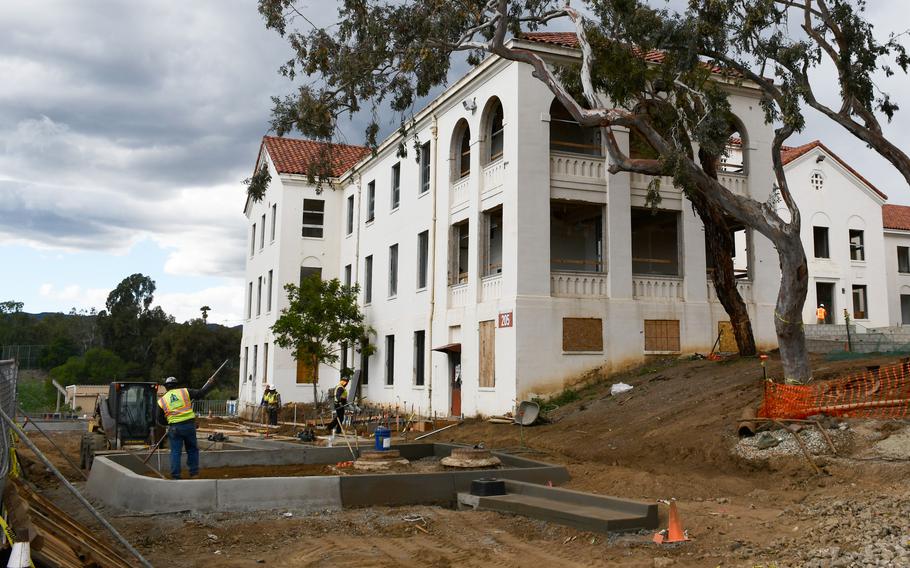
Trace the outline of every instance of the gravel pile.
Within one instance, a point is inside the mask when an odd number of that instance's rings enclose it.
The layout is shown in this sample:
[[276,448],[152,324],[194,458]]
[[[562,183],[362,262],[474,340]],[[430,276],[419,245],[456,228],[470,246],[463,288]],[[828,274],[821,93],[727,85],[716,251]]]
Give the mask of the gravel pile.
[[800,555],[801,564],[807,568],[887,566],[910,566],[910,499],[880,496],[871,499],[855,500],[844,500],[801,506],[797,514],[801,520],[810,521],[822,518],[828,520],[821,526],[814,524],[813,529],[801,536],[806,545]]
[[[763,460],[778,456],[801,455],[802,451],[793,434],[782,429],[764,432],[752,437],[742,438],[732,449],[733,454],[750,461]],[[825,439],[816,427],[802,429],[798,434],[812,455],[831,455],[830,449]],[[830,429],[826,430],[836,448],[843,447],[848,443],[852,435],[851,430]],[[776,446],[764,449],[760,447],[761,439],[766,436],[770,436],[779,442]]]

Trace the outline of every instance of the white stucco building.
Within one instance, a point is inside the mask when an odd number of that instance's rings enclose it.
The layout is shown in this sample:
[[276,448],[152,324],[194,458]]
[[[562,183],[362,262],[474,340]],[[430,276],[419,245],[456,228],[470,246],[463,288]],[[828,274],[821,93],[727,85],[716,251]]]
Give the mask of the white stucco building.
[[884,255],[886,264],[887,280],[887,302],[890,325],[903,325],[910,326],[910,207],[906,206],[888,204],[883,206],[882,213],[884,229]]
[[[534,393],[554,393],[583,372],[598,368],[616,371],[649,355],[710,350],[727,317],[709,285],[702,224],[669,181],[661,184],[662,201],[656,214],[645,208],[646,176],[606,173],[607,161],[598,133],[578,127],[526,65],[491,57],[451,87],[415,116],[420,153],[407,140],[408,156],[398,157],[398,133],[381,143],[375,156],[358,147],[338,147],[335,188],[318,193],[302,175],[318,146],[313,142],[265,137],[257,163],[269,166],[273,179],[262,202],[245,204],[250,234],[246,289],[247,313],[241,350],[240,400],[258,404],[265,381],[276,385],[285,401],[312,400],[313,370],[298,367],[290,353],[273,347],[269,328],[286,302],[282,286],[310,273],[357,283],[377,351],[368,361],[349,353],[346,364],[363,372],[361,395],[373,402],[399,402],[442,414],[501,413]],[[769,126],[765,124],[757,90],[730,85],[732,103],[742,141],[742,160],[725,165],[721,180],[733,190],[765,201],[771,190]],[[736,262],[759,345],[774,345],[773,308],[779,279],[775,251],[766,239],[744,232]],[[531,40],[514,40],[551,58],[575,58],[573,34],[538,34]],[[324,366],[317,370],[320,393],[336,383],[339,370]],[[629,133],[619,135],[621,146],[630,147]],[[454,380],[459,367],[461,384]]]

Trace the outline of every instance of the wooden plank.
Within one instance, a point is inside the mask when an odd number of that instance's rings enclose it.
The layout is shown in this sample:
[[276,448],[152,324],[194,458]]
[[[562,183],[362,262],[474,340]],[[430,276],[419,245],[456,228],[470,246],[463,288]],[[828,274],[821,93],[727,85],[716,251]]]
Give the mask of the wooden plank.
[[495,320],[480,321],[479,328],[479,387],[484,388],[491,388],[495,386]]

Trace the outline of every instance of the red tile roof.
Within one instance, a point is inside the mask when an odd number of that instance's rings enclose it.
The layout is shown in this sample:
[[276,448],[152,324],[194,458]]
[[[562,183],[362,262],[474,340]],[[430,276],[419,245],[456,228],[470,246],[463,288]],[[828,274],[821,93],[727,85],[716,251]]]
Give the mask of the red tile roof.
[[803,145],[794,147],[782,146],[781,151],[782,164],[786,165],[790,163],[814,149],[819,148],[836,160],[839,164],[850,172],[877,194],[883,199],[887,200],[887,195],[882,192],[878,189],[858,172],[832,151],[819,140],[815,140]]
[[883,227],[887,229],[910,230],[910,207],[901,205],[897,205],[885,204],[882,208]]
[[[578,48],[579,44],[577,36],[575,32],[525,32],[519,38],[535,42],[545,43],[572,48]],[[663,52],[655,50],[651,50],[644,57],[647,62],[658,63],[662,62],[665,56]],[[636,54],[641,52],[637,49],[632,49]]]
[[370,152],[368,147],[340,144],[332,144],[308,140],[265,136],[262,143],[266,148],[278,172],[290,174],[306,174],[311,164],[320,158],[321,153],[328,149],[331,166],[331,175],[337,178],[353,166]]

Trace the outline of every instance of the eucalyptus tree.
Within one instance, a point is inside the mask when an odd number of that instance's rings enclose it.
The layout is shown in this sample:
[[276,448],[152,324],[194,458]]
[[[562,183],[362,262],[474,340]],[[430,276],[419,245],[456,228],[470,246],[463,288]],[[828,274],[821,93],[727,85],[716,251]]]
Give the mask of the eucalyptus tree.
[[[806,259],[800,238],[800,215],[785,178],[779,152],[785,140],[804,125],[796,94],[781,90],[762,99],[767,121],[778,121],[771,147],[776,188],[766,202],[733,193],[719,182],[714,167],[715,158],[724,154],[730,135],[730,85],[747,82],[763,87],[766,81],[706,65],[700,51],[718,35],[713,26],[721,20],[704,21],[697,2],[681,13],[653,8],[641,0],[587,0],[583,12],[555,0],[404,0],[393,3],[370,0],[339,0],[337,22],[330,27],[315,26],[293,0],[260,0],[259,9],[267,26],[288,38],[293,56],[280,70],[291,79],[300,74],[312,78],[287,97],[274,99],[272,126],[279,135],[296,130],[313,139],[332,140],[342,119],[364,110],[372,115],[364,135],[367,144],[375,148],[379,131],[378,110],[387,107],[402,116],[402,134],[410,135],[406,118],[417,100],[445,82],[455,54],[464,53],[471,65],[490,55],[530,65],[534,77],[542,82],[582,127],[601,127],[610,162],[609,171],[670,177],[688,195],[706,223],[725,219],[753,229],[770,240],[779,254],[781,284],[775,308],[775,325],[786,380],[800,383],[812,377],[801,319],[808,284]],[[576,30],[580,58],[575,65],[556,65],[510,39],[560,21]],[[626,129],[636,132],[656,154],[652,157],[634,157],[623,150],[616,133]],[[648,197],[658,199],[658,184],[652,183]],[[662,53],[660,58],[641,57],[649,53]]]

